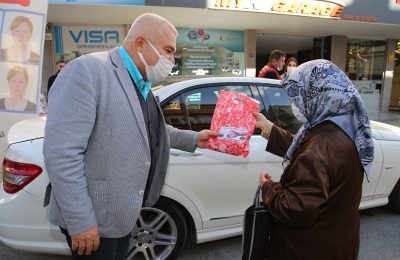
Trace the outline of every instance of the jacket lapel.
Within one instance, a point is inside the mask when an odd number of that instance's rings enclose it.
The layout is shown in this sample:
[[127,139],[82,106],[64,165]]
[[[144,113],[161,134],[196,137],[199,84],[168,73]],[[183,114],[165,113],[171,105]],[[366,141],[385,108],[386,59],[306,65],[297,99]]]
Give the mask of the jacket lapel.
[[129,75],[129,73],[125,67],[121,58],[119,54],[118,48],[114,48],[114,49],[110,51],[110,55],[111,59],[116,66],[115,70],[121,84],[124,90],[124,91],[127,96],[136,119],[142,134],[143,138],[144,138],[148,148],[150,152],[150,149],[148,140],[148,136],[142,111],[139,100],[137,96],[136,92],[133,88],[135,87]]

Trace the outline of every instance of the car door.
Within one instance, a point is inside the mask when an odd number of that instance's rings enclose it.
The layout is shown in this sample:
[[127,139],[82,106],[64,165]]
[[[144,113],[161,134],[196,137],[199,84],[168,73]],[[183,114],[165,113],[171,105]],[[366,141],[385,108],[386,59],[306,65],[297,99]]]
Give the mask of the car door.
[[[167,177],[166,184],[186,195],[196,206],[202,218],[204,229],[236,224],[241,224],[244,211],[252,202],[258,184],[259,172],[268,170],[272,174],[275,181],[279,180],[282,169],[282,159],[265,151],[267,141],[259,135],[253,135],[250,141],[250,152],[247,158],[239,157],[204,149],[197,149],[194,154],[171,149],[170,164]],[[232,91],[242,93],[252,97],[253,95],[248,85],[221,84],[217,85],[196,86],[184,92],[180,95],[171,98],[161,106],[168,124],[179,123],[182,129],[182,121],[186,116],[187,128],[197,131],[204,129],[209,129],[213,114],[220,90]],[[262,103],[259,108],[263,109]]]

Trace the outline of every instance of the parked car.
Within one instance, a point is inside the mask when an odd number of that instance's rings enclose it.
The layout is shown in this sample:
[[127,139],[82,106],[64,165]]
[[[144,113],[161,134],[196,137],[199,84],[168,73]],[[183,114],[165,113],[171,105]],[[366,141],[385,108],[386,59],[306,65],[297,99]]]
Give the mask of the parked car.
[[[136,227],[132,232],[130,247],[127,258],[155,258],[159,259],[174,258],[188,240],[199,243],[240,235],[242,231],[243,212],[251,204],[261,171],[268,171],[277,182],[282,172],[282,159],[265,151],[267,142],[256,130],[250,141],[250,155],[246,158],[238,157],[209,150],[198,149],[193,153],[170,149],[170,163],[165,185],[159,202],[152,208],[143,208]],[[10,129],[7,139],[9,144],[3,163],[3,188],[0,192],[0,241],[13,248],[30,251],[59,254],[69,254],[64,237],[56,226],[50,224],[46,219],[46,208],[42,207],[46,187],[49,181],[44,165],[42,151],[45,117],[40,117],[19,122]],[[295,133],[301,124],[293,115],[288,98],[279,81],[256,78],[222,78],[218,77],[182,81],[158,89],[154,93],[159,100],[167,123],[182,129],[202,130],[209,127],[220,90],[233,91],[243,93],[260,101],[260,111],[277,125]],[[375,150],[375,157],[373,165],[373,172],[368,182],[365,178],[360,209],[375,207],[389,204],[395,210],[400,211],[400,161],[397,157],[400,153],[400,128],[372,121]]]

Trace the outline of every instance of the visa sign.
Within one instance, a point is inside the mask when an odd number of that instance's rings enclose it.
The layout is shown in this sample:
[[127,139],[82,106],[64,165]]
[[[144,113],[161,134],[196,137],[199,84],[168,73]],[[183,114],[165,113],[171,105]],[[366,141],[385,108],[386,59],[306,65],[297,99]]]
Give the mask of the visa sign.
[[79,32],[75,32],[71,30],[68,30],[69,34],[72,38],[75,43],[78,43],[82,41],[86,44],[89,43],[110,43],[108,42],[114,40],[116,44],[120,42],[119,32],[118,31],[108,30],[107,31],[101,30],[80,30]]

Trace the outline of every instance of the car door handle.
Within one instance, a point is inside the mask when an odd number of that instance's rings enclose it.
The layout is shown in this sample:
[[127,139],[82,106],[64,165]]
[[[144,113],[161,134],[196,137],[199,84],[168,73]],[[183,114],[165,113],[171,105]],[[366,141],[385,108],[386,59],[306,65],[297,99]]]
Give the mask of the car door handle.
[[393,169],[395,167],[393,166],[386,166],[385,169]]
[[171,151],[170,150],[170,155],[182,157],[194,157],[201,156],[203,153],[202,152],[197,150],[194,152],[193,153],[181,151],[175,150]]

